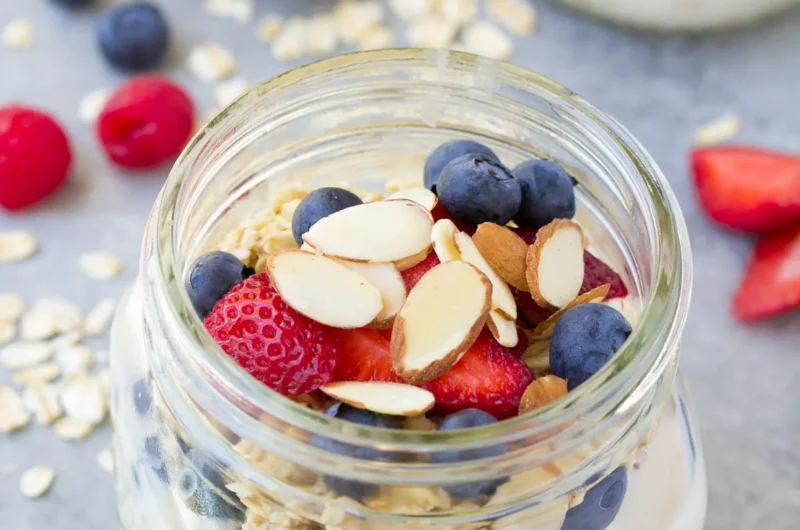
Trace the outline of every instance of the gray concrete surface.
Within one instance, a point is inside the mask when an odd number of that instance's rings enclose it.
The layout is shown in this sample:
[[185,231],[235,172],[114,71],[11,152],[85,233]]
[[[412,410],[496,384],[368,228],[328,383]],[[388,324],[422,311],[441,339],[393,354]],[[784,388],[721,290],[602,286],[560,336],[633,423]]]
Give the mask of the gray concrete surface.
[[[692,387],[707,459],[710,487],[708,530],[796,530],[800,516],[800,312],[750,327],[736,323],[728,313],[729,299],[740,276],[752,241],[726,233],[708,224],[694,203],[687,168],[687,154],[696,126],[731,110],[743,118],[742,141],[800,152],[800,14],[796,13],[754,28],[708,37],[663,37],[626,32],[592,22],[539,1],[542,27],[536,37],[518,41],[514,61],[565,83],[626,124],[654,156],[670,180],[684,210],[693,240],[697,288],[684,340],[683,367]],[[123,78],[105,66],[95,50],[93,28],[97,12],[70,15],[41,0],[0,0],[0,25],[15,16],[27,16],[36,23],[36,43],[23,52],[0,49],[0,102],[22,101],[43,107],[58,115],[69,130],[78,159],[73,184],[44,206],[13,217],[0,212],[0,229],[21,228],[33,230],[40,238],[41,251],[35,259],[21,264],[0,266],[0,291],[19,291],[31,302],[48,295],[61,295],[88,309],[103,296],[118,296],[134,274],[143,225],[166,171],[130,175],[114,170],[99,152],[88,126],[78,121],[75,111],[82,96],[91,89],[113,86]],[[53,465],[59,474],[50,495],[31,502],[18,492],[19,471],[0,477],[0,530],[104,530],[116,528],[111,480],[95,463],[95,454],[107,444],[107,427],[84,442],[64,443],[44,428],[31,428],[12,436],[0,436],[0,466],[13,461],[22,469],[36,464]],[[182,68],[181,59],[190,45],[207,39],[222,43],[236,51],[240,72],[254,83],[294,65],[275,63],[267,49],[253,38],[252,28],[208,16],[199,9],[200,0],[162,0],[175,29],[174,61],[167,71],[188,85],[202,109],[212,105],[211,87],[192,80]],[[127,267],[124,279],[108,283],[92,282],[78,271],[77,255],[91,249],[108,249],[124,257]],[[301,0],[259,0],[259,11],[308,12],[327,3]]]

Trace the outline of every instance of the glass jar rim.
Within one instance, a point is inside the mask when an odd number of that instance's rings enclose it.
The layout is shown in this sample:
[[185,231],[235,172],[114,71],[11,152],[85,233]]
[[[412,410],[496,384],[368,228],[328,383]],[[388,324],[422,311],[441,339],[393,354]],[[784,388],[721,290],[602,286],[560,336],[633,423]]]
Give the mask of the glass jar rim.
[[[156,287],[171,314],[190,317],[179,319],[182,342],[192,343],[192,355],[201,356],[205,369],[211,369],[216,380],[241,400],[248,402],[291,426],[315,434],[357,444],[366,433],[371,442],[389,444],[398,450],[417,449],[435,450],[461,444],[477,446],[491,439],[493,443],[506,440],[538,438],[559,430],[559,424],[580,413],[603,396],[622,392],[629,393],[640,387],[648,387],[648,377],[668,360],[668,354],[676,348],[686,320],[692,277],[688,233],[676,199],[653,159],[625,128],[565,87],[541,75],[509,63],[490,61],[496,72],[543,93],[567,101],[603,129],[630,159],[646,187],[649,206],[658,213],[656,229],[650,234],[658,243],[653,245],[652,288],[639,324],[624,345],[601,370],[566,396],[532,412],[486,426],[462,431],[437,432],[393,430],[365,427],[353,430],[351,424],[325,416],[273,391],[251,376],[224,352],[205,331],[202,321],[193,309],[184,286],[185,271],[181,270],[176,254],[178,236],[175,209],[187,172],[183,170],[194,150],[202,147],[208,129],[221,122],[228,114],[247,108],[255,95],[281,90],[343,68],[368,68],[376,62],[431,61],[430,50],[408,48],[361,52],[335,56],[298,67],[264,82],[229,105],[191,140],[174,165],[156,204],[156,221],[152,229],[155,243],[152,247],[158,264]],[[487,60],[464,52],[445,52],[463,62],[485,65]],[[257,444],[260,437],[256,429],[246,435]],[[652,295],[665,291],[667,296],[660,297]]]

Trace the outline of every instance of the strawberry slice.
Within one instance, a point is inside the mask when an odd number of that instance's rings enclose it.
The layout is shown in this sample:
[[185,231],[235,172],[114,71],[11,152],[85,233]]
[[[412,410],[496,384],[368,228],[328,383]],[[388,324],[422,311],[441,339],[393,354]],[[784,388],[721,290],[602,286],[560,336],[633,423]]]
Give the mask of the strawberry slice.
[[745,275],[733,299],[733,312],[736,317],[745,321],[759,320],[800,306],[800,225],[796,227],[763,237],[756,245]]
[[741,146],[723,146],[698,149],[692,152],[691,161],[699,201],[710,218],[724,226],[739,231],[763,232],[786,227],[800,220],[800,157]]
[[468,233],[470,235],[474,235],[478,227],[463,223],[452,216],[449,212],[440,201],[431,212],[434,222],[435,222],[441,219],[448,219],[452,221],[458,230]]
[[595,288],[607,283],[610,284],[610,289],[606,299],[623,298],[628,295],[628,290],[620,275],[604,262],[586,250],[584,253],[584,278],[580,293],[581,294],[588,292]]
[[390,342],[380,331],[366,328],[349,330],[342,330],[337,339],[336,345],[339,356],[338,362],[333,374],[333,381],[366,381],[405,382],[393,371],[390,347]]
[[431,269],[440,264],[438,257],[434,251],[431,251],[426,258],[426,259],[414,266],[401,272],[401,274],[406,284],[407,289],[410,291],[423,276]]
[[498,344],[488,332],[484,330],[474,344],[450,370],[440,377],[422,386],[433,393],[436,399],[435,409],[443,413],[448,414],[468,408],[477,408],[493,415],[498,419],[506,419],[517,414],[520,401],[525,390],[534,378],[526,364],[515,356],[512,351]]

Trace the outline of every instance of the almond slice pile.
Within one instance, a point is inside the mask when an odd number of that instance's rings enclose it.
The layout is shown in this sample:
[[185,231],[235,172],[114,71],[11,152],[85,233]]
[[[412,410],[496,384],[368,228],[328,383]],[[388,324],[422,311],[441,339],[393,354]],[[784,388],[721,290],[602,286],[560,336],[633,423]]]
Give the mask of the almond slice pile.
[[481,254],[500,278],[517,289],[524,291],[529,291],[526,276],[526,259],[528,246],[524,240],[509,228],[492,223],[481,223],[472,238]]
[[364,278],[378,290],[381,296],[383,307],[370,326],[382,329],[391,327],[395,317],[405,303],[407,294],[405,283],[396,266],[390,263],[383,264],[361,263],[349,262],[345,260],[339,260],[341,264]]
[[409,188],[399,190],[387,197],[386,200],[393,200],[404,199],[413,201],[421,205],[429,211],[432,211],[438,203],[438,197],[428,189],[419,187]]
[[397,416],[415,416],[425,413],[435,405],[435,397],[431,392],[414,386],[399,383],[377,382],[339,382],[329,384],[321,387],[321,391],[332,398],[357,408],[369,410],[376,413]]
[[544,321],[539,323],[533,330],[532,336],[533,340],[549,339],[552,335],[555,326],[560,318],[570,309],[584,303],[600,303],[604,301],[610,289],[610,284],[603,284],[583,294],[579,295]]
[[475,341],[486,321],[491,305],[492,285],[485,275],[474,266],[460,261],[452,261],[435,267],[425,274],[410,292],[405,304],[396,318],[392,334],[391,349],[395,372],[409,383],[420,384],[430,381],[441,375],[454,365]]
[[473,265],[486,275],[492,285],[492,310],[498,312],[500,316],[507,320],[514,321],[517,317],[517,309],[515,300],[511,291],[507,284],[498,275],[484,258],[470,236],[463,232],[456,232],[454,236],[454,243],[460,254],[462,260]]
[[323,254],[356,262],[381,263],[401,262],[403,268],[412,266],[402,262],[411,258],[424,258],[431,244],[430,238],[433,222],[430,212],[418,203],[408,200],[403,199],[362,204],[342,210],[320,220],[303,236],[304,241]]
[[497,342],[503,346],[511,348],[515,347],[518,343],[519,339],[516,324],[514,320],[508,320],[495,310],[491,310],[486,323],[489,330]]
[[460,253],[455,245],[455,235],[458,231],[454,223],[448,219],[441,219],[434,224],[431,234],[431,241],[434,251],[442,264],[451,261],[457,261],[461,259]]
[[373,322],[383,309],[382,296],[378,289],[366,279],[333,259],[295,249],[290,249],[271,255],[267,261],[267,269],[277,291],[288,305],[300,313],[320,323],[339,328],[355,328],[365,326]]
[[585,239],[580,225],[568,219],[557,219],[538,230],[536,241],[529,247],[526,262],[526,277],[530,292],[537,304],[543,307],[554,306],[558,308],[564,307],[578,295],[584,278],[584,263],[583,258]]

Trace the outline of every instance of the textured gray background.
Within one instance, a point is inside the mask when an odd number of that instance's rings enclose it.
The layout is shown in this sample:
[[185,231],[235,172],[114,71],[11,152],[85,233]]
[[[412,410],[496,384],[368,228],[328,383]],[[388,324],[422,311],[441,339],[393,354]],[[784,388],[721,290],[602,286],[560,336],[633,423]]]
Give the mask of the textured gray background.
[[[683,369],[691,384],[706,453],[710,484],[709,530],[786,530],[798,528],[800,517],[800,314],[796,313],[749,327],[735,322],[728,313],[729,300],[744,267],[751,241],[716,229],[707,223],[695,205],[686,168],[694,127],[731,110],[743,118],[742,141],[800,152],[800,12],[754,28],[709,37],[667,37],[642,35],[600,25],[540,2],[540,32],[534,37],[518,42],[514,61],[563,82],[626,124],[650,151],[671,181],[687,218],[694,250],[696,279],[693,305],[684,340]],[[78,161],[73,184],[44,206],[20,215],[0,215],[0,229],[31,228],[40,238],[41,253],[24,264],[0,266],[0,291],[20,291],[31,303],[41,296],[58,295],[80,302],[86,311],[103,296],[118,296],[135,271],[141,230],[166,171],[131,175],[114,171],[99,152],[88,127],[77,119],[76,110],[81,97],[91,89],[113,86],[123,78],[107,69],[95,51],[93,29],[96,11],[73,15],[54,8],[45,0],[0,0],[0,26],[14,16],[29,16],[36,24],[36,42],[30,50],[0,52],[0,103],[23,100],[54,112],[69,129]],[[57,482],[47,498],[26,501],[18,491],[19,472],[0,478],[0,530],[34,529],[101,530],[115,528],[110,478],[95,465],[94,456],[107,442],[107,431],[94,433],[88,441],[70,444],[56,440],[52,432],[35,427],[10,437],[0,435],[0,465],[14,461],[22,468],[41,463],[58,469]],[[199,9],[200,0],[161,0],[174,24],[176,41],[170,73],[188,85],[202,109],[212,106],[211,88],[191,79],[180,63],[190,45],[209,39],[235,50],[241,73],[254,83],[294,65],[275,63],[266,47],[253,39],[252,28],[209,16]],[[76,256],[92,249],[108,249],[126,258],[126,278],[110,283],[93,282],[80,275]],[[259,11],[305,12],[324,7],[326,1],[261,0]]]

